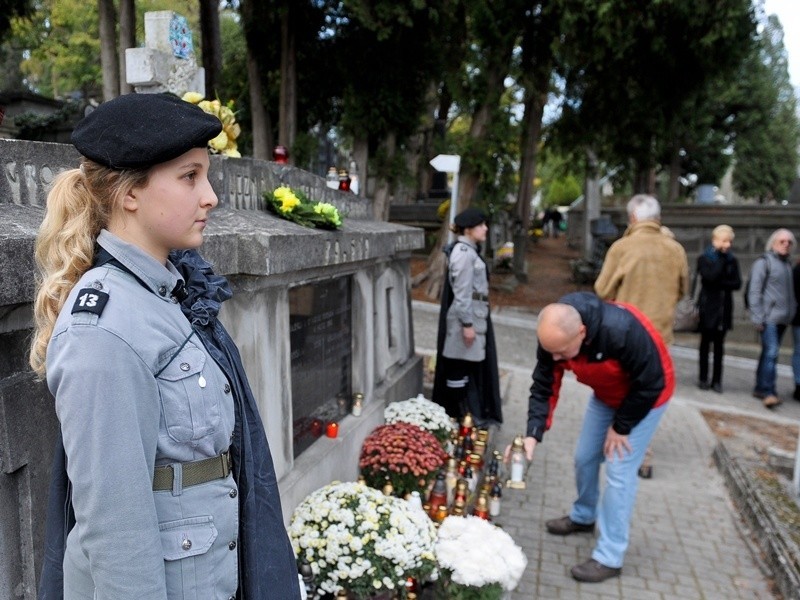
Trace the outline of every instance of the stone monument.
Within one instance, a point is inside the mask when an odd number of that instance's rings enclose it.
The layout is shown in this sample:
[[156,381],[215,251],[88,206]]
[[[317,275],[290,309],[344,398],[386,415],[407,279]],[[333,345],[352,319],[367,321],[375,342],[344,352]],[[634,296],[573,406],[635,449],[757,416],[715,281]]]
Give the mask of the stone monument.
[[170,92],[180,97],[188,91],[197,92],[205,97],[205,76],[203,68],[197,66],[193,48],[192,34],[185,17],[171,11],[158,11],[145,13],[145,48],[131,48],[126,50],[126,66],[127,82],[134,87],[135,93],[153,93]]

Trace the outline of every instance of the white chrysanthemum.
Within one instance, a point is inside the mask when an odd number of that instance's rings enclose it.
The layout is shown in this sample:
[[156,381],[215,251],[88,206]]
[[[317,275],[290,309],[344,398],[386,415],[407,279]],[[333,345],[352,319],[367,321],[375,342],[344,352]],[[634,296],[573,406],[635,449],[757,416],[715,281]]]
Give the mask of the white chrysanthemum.
[[393,589],[408,576],[428,576],[435,567],[434,544],[436,531],[430,519],[407,502],[398,498],[386,496],[377,490],[357,483],[334,483],[312,493],[295,510],[288,531],[297,556],[310,564],[317,583],[324,591],[334,592],[343,587],[353,590],[373,587],[377,581],[383,588]]
[[451,419],[442,406],[427,399],[421,394],[414,398],[389,404],[384,411],[384,417],[387,424],[399,422],[404,422],[419,426],[440,438],[448,436],[454,427]]
[[463,585],[478,587],[498,582],[506,591],[513,590],[517,585],[527,564],[527,560],[522,550],[505,531],[478,517],[468,516],[466,517],[449,517],[444,520],[439,528],[435,551],[439,567],[451,571],[453,581]]

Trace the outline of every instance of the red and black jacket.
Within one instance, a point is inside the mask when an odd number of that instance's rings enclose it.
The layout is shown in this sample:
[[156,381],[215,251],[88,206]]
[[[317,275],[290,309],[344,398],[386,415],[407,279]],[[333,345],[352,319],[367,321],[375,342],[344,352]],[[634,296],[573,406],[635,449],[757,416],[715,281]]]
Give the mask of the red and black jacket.
[[566,370],[572,370],[580,382],[591,387],[598,400],[616,410],[612,427],[618,434],[627,435],[647,414],[651,409],[667,402],[673,394],[675,386],[674,368],[667,348],[657,330],[639,310],[630,305],[602,301],[593,293],[579,292],[563,296],[558,302],[573,306],[577,309],[587,330],[585,339],[577,356],[571,360],[555,361],[550,353],[539,346],[530,394],[527,430],[527,435],[541,441],[545,431],[549,429],[558,399],[563,375]]

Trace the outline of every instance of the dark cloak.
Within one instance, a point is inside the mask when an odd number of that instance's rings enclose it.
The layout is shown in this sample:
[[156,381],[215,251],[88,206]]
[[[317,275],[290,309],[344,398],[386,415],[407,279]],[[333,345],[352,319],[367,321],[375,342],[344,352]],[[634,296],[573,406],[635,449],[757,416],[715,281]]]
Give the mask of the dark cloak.
[[[487,321],[485,358],[482,362],[476,363],[470,374],[466,401],[467,409],[480,425],[487,424],[491,422],[502,423],[502,401],[499,388],[499,375],[496,348],[490,312]],[[446,319],[448,310],[453,301],[454,296],[449,279],[448,266],[446,266],[443,287],[441,295],[437,345],[437,355],[432,400],[446,407],[446,358],[442,356],[446,334]],[[446,246],[443,250],[448,259],[457,241]]]
[[[275,470],[262,422],[235,343],[217,318],[221,303],[233,296],[226,278],[214,274],[210,265],[194,250],[172,252],[170,259],[184,279],[186,295],[181,302],[181,309],[210,354],[228,378],[232,388],[236,415],[231,451],[233,458],[233,474],[239,490],[239,586],[236,597],[240,600],[295,600],[300,598],[298,572],[294,553],[284,526]],[[63,560],[67,535],[75,523],[70,496],[70,486],[66,470],[66,458],[59,430],[55,451],[48,499],[44,558],[38,593],[38,600],[63,600]],[[106,261],[122,265],[109,256]]]

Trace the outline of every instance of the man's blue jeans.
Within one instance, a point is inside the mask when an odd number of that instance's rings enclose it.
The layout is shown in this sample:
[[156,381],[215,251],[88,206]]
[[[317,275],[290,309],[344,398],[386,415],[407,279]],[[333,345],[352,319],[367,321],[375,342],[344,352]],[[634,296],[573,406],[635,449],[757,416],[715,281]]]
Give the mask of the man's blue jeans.
[[792,326],[793,340],[793,349],[792,364],[795,386],[800,388],[800,326]]
[[770,323],[766,323],[761,333],[761,352],[756,373],[756,382],[754,392],[761,395],[777,395],[776,384],[776,370],[780,344],[787,326],[785,325]]
[[[597,521],[599,529],[599,537],[592,555],[593,559],[608,567],[621,568],[629,540],[630,519],[632,514],[638,487],[637,471],[643,460],[651,439],[656,430],[668,403],[651,410],[632,430],[628,438],[632,451],[621,458],[616,455],[612,461],[606,461],[602,449],[616,411],[591,395],[575,453],[575,472],[578,496],[573,505],[570,515],[572,522],[587,524]],[[600,466],[606,462],[605,471],[606,486],[600,499]]]

